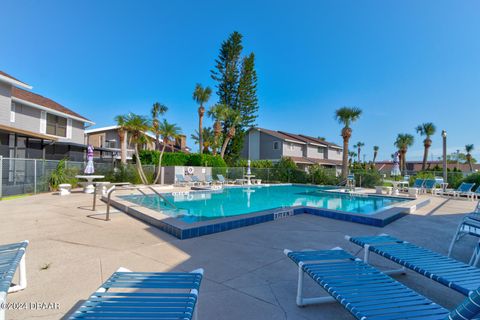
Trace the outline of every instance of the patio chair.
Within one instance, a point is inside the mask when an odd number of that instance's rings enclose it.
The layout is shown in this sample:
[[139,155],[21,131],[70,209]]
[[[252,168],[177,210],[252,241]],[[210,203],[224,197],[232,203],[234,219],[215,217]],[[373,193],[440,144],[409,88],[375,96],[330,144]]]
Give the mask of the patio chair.
[[203,269],[198,269],[188,273],[134,272],[120,267],[115,273],[75,311],[71,315],[69,319],[163,319],[194,319],[197,311],[195,307],[198,299],[198,294],[203,274]]
[[437,184],[437,181],[434,179],[426,179],[424,183],[424,187],[425,193],[431,192],[429,193],[434,194],[436,194],[437,190],[440,190],[436,188]]
[[[402,266],[418,273],[452,289],[466,296],[480,286],[480,269],[474,267],[464,263],[410,243],[385,234],[377,236],[366,236],[354,237],[346,236],[346,239],[360,246],[364,249],[364,261],[368,264],[370,252],[373,252]],[[401,270],[394,270],[395,273]]]
[[228,184],[233,182],[230,180],[225,179],[225,177],[223,175],[219,174],[217,174],[218,181],[223,185],[224,184]]
[[[336,300],[357,319],[365,320],[372,319],[418,319],[441,320],[473,319],[480,311],[480,290],[476,290],[455,309],[450,312],[441,306],[435,303],[373,267],[358,259],[341,249],[310,251],[301,251],[293,252],[289,250],[284,250],[285,255],[298,265],[297,305],[302,306],[317,303],[326,303]],[[308,298],[303,298],[303,282],[305,272],[331,296]]]
[[472,192],[471,197],[472,195],[472,200],[479,200],[480,198],[480,184],[474,192]]
[[[5,308],[7,293],[13,293],[25,289],[27,285],[25,255],[25,251],[28,245],[28,239],[22,242],[3,245],[0,246],[0,319],[5,319]],[[12,285],[13,279],[17,269],[19,270],[19,285]]]
[[193,184],[194,185],[200,185],[204,184],[204,181],[200,180],[198,176],[193,175],[192,177],[191,175],[191,181]]
[[419,189],[423,188],[423,187],[425,180],[423,179],[415,179],[414,183],[412,187],[415,188],[419,188]]
[[211,175],[205,175],[205,183],[209,184],[210,185],[214,183],[214,181]]
[[[477,205],[475,210],[471,213],[466,215],[459,224],[450,244],[447,256],[450,257],[454,247],[455,243],[460,240],[463,236],[468,235],[474,236],[480,239],[480,201]],[[480,251],[479,245],[476,245],[472,256],[469,263],[474,266],[476,266],[480,257]]]
[[192,184],[193,183],[185,179],[185,177],[181,174],[176,174],[175,177],[176,177],[176,181],[175,185],[182,186],[188,186]]
[[459,197],[463,195],[469,197],[472,195],[472,190],[475,184],[473,183],[468,183],[462,182],[459,187],[455,190],[451,189],[447,189],[440,194],[450,196],[456,197]]

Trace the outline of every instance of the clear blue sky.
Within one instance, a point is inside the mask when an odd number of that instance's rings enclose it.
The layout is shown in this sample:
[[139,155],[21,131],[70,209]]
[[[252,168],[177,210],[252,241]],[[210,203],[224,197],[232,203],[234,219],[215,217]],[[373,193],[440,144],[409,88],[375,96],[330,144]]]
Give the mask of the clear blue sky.
[[[449,151],[460,149],[467,143],[474,143],[479,156],[480,81],[480,1],[260,1],[35,1],[3,0],[0,6],[2,12],[1,29],[0,69],[34,86],[34,91],[54,99],[96,122],[98,126],[111,125],[115,115],[131,111],[145,115],[154,101],[164,102],[169,108],[167,119],[178,124],[189,137],[197,125],[196,106],[191,97],[195,82],[213,86],[210,74],[221,43],[234,29],[242,33],[246,52],[254,51],[257,59],[259,111],[258,126],[324,137],[340,144],[340,126],[333,119],[334,110],[344,105],[361,107],[364,111],[362,118],[354,124],[352,142],[365,141],[367,158],[371,158],[373,144],[381,147],[380,159],[388,159],[394,150],[393,143],[397,134],[403,132],[415,133],[413,127],[429,120],[437,125],[438,133],[433,139],[432,151],[436,158],[441,154],[440,129],[447,129],[449,136]],[[421,138],[416,135],[416,143],[410,152],[410,159],[420,159],[422,152]]]

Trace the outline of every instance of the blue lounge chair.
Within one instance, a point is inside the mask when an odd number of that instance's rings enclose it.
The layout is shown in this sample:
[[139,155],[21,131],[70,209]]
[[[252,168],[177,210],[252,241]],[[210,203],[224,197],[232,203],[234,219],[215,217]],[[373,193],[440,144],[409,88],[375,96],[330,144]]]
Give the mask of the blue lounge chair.
[[[450,257],[454,247],[455,243],[460,240],[463,236],[467,235],[474,236],[480,239],[480,201],[477,205],[475,210],[471,213],[466,215],[459,224],[456,232],[450,244],[448,252],[448,257]],[[480,258],[480,247],[477,245],[471,258],[469,264],[476,266]]]
[[198,184],[196,185],[201,185],[203,184],[203,180],[202,182],[198,177],[198,176],[193,175],[192,177],[191,175],[191,182],[194,184],[192,185]]
[[213,184],[214,182],[214,181],[211,175],[205,175],[205,182],[208,184]]
[[189,273],[134,272],[121,268],[116,272],[71,315],[69,319],[183,319],[188,320],[193,319],[196,312],[195,306],[198,299],[198,293],[203,274],[203,269],[195,270]]
[[[7,293],[17,292],[26,288],[27,284],[26,274],[25,251],[28,245],[28,239],[22,242],[3,245],[0,246],[0,319],[5,319],[5,306]],[[17,269],[19,269],[19,285],[12,285],[12,281]]]
[[452,259],[429,250],[401,240],[388,235],[381,235],[377,236],[370,236],[352,237],[346,236],[346,239],[364,248],[365,252],[364,262],[368,263],[369,259],[369,253],[373,252],[390,260],[402,266],[414,271],[450,288],[464,295],[466,295],[480,287],[480,269],[471,266],[462,262]]
[[230,181],[226,179],[225,178],[223,175],[219,174],[217,174],[218,181],[222,184],[227,184],[231,182],[232,181]]
[[183,186],[187,186],[193,184],[190,181],[186,180],[184,176],[181,174],[177,174],[175,175],[176,179],[176,185]]
[[[292,252],[288,250],[283,251],[289,258],[298,265],[298,278],[297,305],[302,306],[317,303],[330,302],[336,300],[357,319],[363,320],[392,319],[400,320],[407,319],[444,320],[473,319],[480,311],[480,294],[477,289],[455,309],[450,312],[446,309],[412,290],[371,266],[358,259],[341,249],[333,250],[309,251]],[[327,292],[332,296],[330,297],[303,298],[302,293],[304,276],[305,272]]]
[[455,197],[459,197],[463,195],[467,196],[468,197],[472,195],[472,190],[475,184],[473,183],[468,183],[462,182],[459,187],[455,190],[451,189],[448,189],[441,193],[443,195],[447,195]]
[[472,192],[472,200],[479,200],[480,198],[480,184],[474,192]]
[[424,189],[426,193],[431,192],[429,193],[435,194],[437,189],[436,190],[437,181],[434,179],[426,179],[424,183]]
[[423,179],[416,179],[414,182],[413,186],[411,187],[418,189],[420,190],[418,191],[422,191],[424,187],[425,180]]

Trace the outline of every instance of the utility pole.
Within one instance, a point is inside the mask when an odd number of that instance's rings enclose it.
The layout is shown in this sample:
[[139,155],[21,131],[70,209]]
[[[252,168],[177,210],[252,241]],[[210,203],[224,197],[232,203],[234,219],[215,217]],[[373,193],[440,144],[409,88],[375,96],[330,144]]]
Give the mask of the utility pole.
[[447,181],[447,134],[446,130],[443,130],[442,132],[443,144],[443,179],[446,184]]

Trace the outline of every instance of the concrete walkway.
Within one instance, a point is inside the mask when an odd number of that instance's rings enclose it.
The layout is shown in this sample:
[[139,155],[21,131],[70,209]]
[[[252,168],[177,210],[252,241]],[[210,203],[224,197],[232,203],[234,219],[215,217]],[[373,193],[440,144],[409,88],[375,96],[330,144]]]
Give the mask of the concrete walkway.
[[[91,195],[75,193],[67,197],[45,194],[0,202],[1,229],[0,243],[9,243],[27,239],[31,241],[27,253],[28,288],[21,292],[8,295],[8,302],[25,303],[58,303],[58,309],[40,310],[7,310],[7,319],[60,319],[77,306],[120,266],[136,271],[189,271],[202,266],[205,270],[205,276],[200,293],[199,312],[200,319],[354,319],[336,303],[298,308],[295,303],[297,269],[294,264],[282,254],[283,249],[325,249],[340,246],[354,253],[358,253],[358,247],[351,245],[342,237],[346,234],[357,235],[388,233],[445,254],[454,231],[463,214],[473,210],[474,202],[464,200],[447,200],[439,197],[433,198],[430,205],[383,228],[379,228],[308,215],[301,215],[225,232],[188,240],[179,240],[122,213],[113,213],[109,222],[100,220],[104,216],[98,213],[90,218]],[[410,272],[405,276],[398,276],[399,281],[450,309],[463,299],[460,294]],[[462,240],[455,252],[456,258],[467,262],[475,241],[467,238]],[[306,293],[320,294],[318,287],[309,280]],[[375,259],[375,264],[382,267],[389,266],[385,260]],[[106,210],[104,204],[100,203],[98,211]]]

